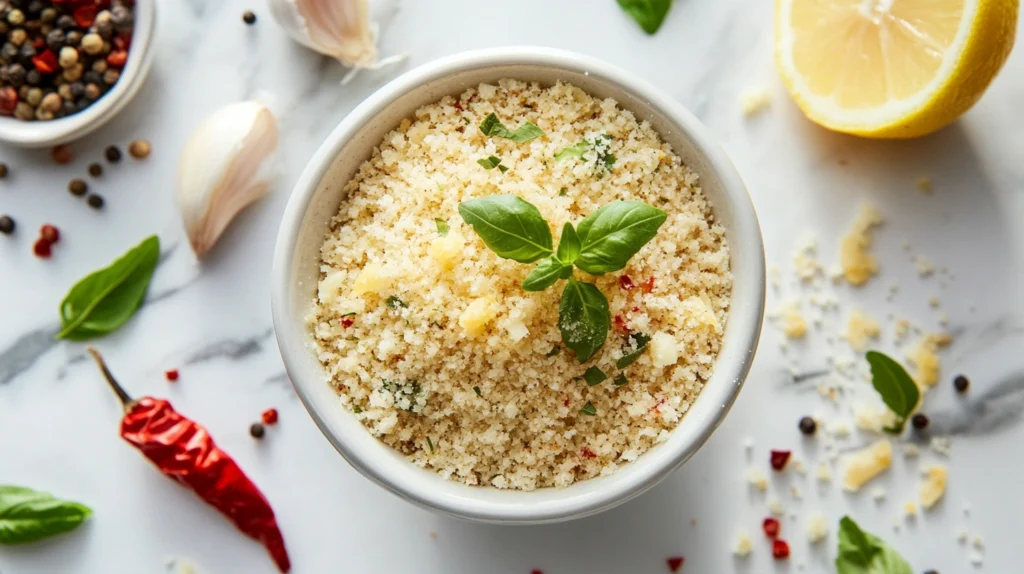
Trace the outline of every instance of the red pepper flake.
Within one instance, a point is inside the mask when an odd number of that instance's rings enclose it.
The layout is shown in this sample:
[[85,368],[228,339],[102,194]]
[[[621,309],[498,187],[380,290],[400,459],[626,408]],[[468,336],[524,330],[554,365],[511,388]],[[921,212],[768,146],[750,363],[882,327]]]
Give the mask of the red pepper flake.
[[127,60],[127,50],[114,50],[107,56],[106,60],[108,65],[119,68],[124,66]]
[[634,289],[635,285],[631,278],[627,275],[621,275],[619,278],[619,282],[620,288],[628,291]]
[[781,528],[780,522],[775,517],[768,517],[763,520],[762,528],[766,536],[771,539],[777,538]]
[[112,41],[114,49],[119,50],[126,50],[130,47],[131,39],[131,35],[117,35]]
[[632,306],[631,312],[633,312],[635,313],[640,311],[640,308],[635,306],[633,308]]
[[791,451],[772,450],[770,456],[770,463],[772,468],[777,471],[782,471],[786,465],[791,456]]
[[261,419],[265,425],[275,425],[278,421],[278,412],[275,408],[271,408],[264,411],[261,415]]
[[563,403],[565,407],[569,407],[570,405],[570,399],[568,398],[566,398]]
[[654,288],[655,278],[652,276],[645,281],[641,285],[643,293],[648,294],[652,292]]
[[617,314],[614,318],[614,326],[615,330],[625,334],[630,334],[631,330],[627,325],[625,319],[621,315]]
[[774,540],[772,548],[772,555],[777,560],[788,559],[790,555],[790,548],[787,542],[783,540]]
[[44,37],[40,36],[40,37],[35,38],[32,42],[33,47],[37,50],[37,52],[41,49],[45,47],[46,43]]
[[33,251],[36,256],[42,258],[50,258],[52,253],[52,244],[43,238],[39,238],[34,244]]
[[55,72],[58,68],[58,59],[54,53],[48,49],[43,52],[31,58],[36,70],[43,74],[49,74]]
[[597,455],[587,447],[583,447],[582,451],[582,455],[585,457],[590,459],[597,458]]
[[75,9],[73,16],[79,27],[84,28],[88,28],[92,26],[95,20],[97,9],[95,5],[88,4],[84,4]]
[[660,398],[662,399],[659,399],[658,403],[649,409],[650,411],[655,412],[659,412],[660,414],[660,406],[666,403],[666,399],[664,398]]
[[19,100],[17,91],[15,88],[8,86],[9,87],[0,88],[0,115],[13,115],[13,112]]
[[351,327],[354,323],[354,318],[350,316],[346,316],[341,319],[341,323],[342,327],[347,329],[347,328]]
[[539,569],[534,569],[530,571],[530,574],[543,574],[543,571]]
[[53,244],[58,242],[60,238],[60,232],[56,227],[50,224],[44,224],[40,230],[40,237],[49,243]]
[[[457,100],[453,105],[459,112],[464,111],[464,108],[461,102],[462,101]],[[536,572],[540,572],[538,571],[533,571]]]
[[176,369],[171,369],[164,372],[167,381],[173,382],[179,380],[179,371]]
[[670,572],[679,572],[684,564],[684,557],[678,556],[674,557],[666,558],[666,562],[669,568]]

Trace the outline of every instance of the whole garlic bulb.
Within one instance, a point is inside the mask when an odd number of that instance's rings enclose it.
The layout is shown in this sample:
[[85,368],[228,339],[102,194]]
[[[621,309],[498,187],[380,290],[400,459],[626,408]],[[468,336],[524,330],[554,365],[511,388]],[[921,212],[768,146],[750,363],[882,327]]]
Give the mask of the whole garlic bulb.
[[366,0],[270,0],[271,11],[275,18],[294,40],[315,51],[335,58],[345,65],[354,68],[372,68],[378,64],[378,55]]
[[180,158],[178,174],[177,203],[192,247],[197,256],[202,256],[211,249],[233,218],[245,207],[268,192],[275,173],[270,159],[277,147],[277,122],[271,111],[261,103],[252,101],[231,104],[222,108],[204,120],[192,133]]

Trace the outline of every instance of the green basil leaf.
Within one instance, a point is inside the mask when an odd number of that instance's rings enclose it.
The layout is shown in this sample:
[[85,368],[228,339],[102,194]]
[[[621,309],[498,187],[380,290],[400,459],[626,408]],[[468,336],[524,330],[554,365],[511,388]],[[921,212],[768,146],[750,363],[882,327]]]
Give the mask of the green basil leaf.
[[576,231],[569,222],[564,224],[562,233],[556,254],[557,258],[567,266],[571,266],[578,258],[582,248],[581,242]]
[[621,373],[616,376],[613,382],[614,386],[618,387],[626,385],[628,382],[626,375]]
[[459,206],[459,214],[467,224],[471,225],[487,246],[500,257],[510,259],[523,263],[531,263],[543,257],[553,254],[553,241],[549,226],[536,207],[516,196],[504,194],[485,197],[462,202]]
[[62,329],[56,338],[80,341],[105,335],[115,330],[131,318],[142,304],[160,255],[159,239],[155,236],[150,236],[109,266],[92,273],[75,284],[60,303]]
[[509,168],[507,166],[499,164],[497,167],[498,167],[499,171],[503,174],[507,172]]
[[611,318],[607,299],[594,284],[582,283],[570,278],[567,282],[563,291],[559,307],[559,326],[564,344],[577,353],[577,360],[582,363],[591,358],[604,344],[610,326]]
[[556,345],[552,349],[552,350],[546,353],[545,357],[549,358],[553,357],[557,355],[561,352],[561,347]]
[[920,391],[917,385],[906,371],[899,363],[882,353],[875,351],[868,351],[866,357],[871,366],[872,384],[881,397],[883,401],[900,419],[894,427],[883,429],[894,434],[902,431],[906,418],[912,414],[920,399]]
[[634,363],[645,351],[652,337],[640,332],[629,335],[629,341],[630,345],[627,348],[631,349],[624,354],[621,358],[617,360],[616,365],[617,369],[623,369]]
[[492,137],[499,137],[512,140],[518,143],[523,143],[544,135],[544,131],[531,122],[527,122],[514,131],[508,130],[500,121],[494,113],[490,113],[479,126],[480,130],[487,136]]
[[391,295],[386,299],[385,304],[388,308],[392,309],[407,308],[407,304],[396,296]]
[[563,279],[568,279],[573,276],[572,275],[572,266],[568,266],[564,268],[560,274],[560,278]]
[[578,411],[582,414],[590,416],[596,416],[597,412],[594,406],[591,401],[588,401],[584,407]]
[[541,261],[530,273],[525,279],[522,284],[522,288],[526,291],[535,292],[544,290],[553,285],[559,278],[566,265],[554,257],[550,257]]
[[91,510],[86,506],[73,502],[56,499],[50,494],[16,486],[0,486],[0,544],[21,544],[35,541],[75,529],[90,516]]
[[450,226],[447,221],[439,218],[435,218],[434,221],[436,225],[437,233],[441,236],[446,236],[450,230]]
[[590,145],[589,141],[584,140],[572,146],[563,149],[557,152],[554,157],[556,161],[562,161],[571,158],[583,158],[585,152],[589,149]]
[[839,525],[838,542],[838,551],[835,563],[837,574],[914,574],[913,570],[907,561],[883,541],[869,533],[863,531],[853,520],[847,516],[842,518]]
[[582,243],[581,253],[575,264],[583,271],[597,275],[617,271],[625,267],[630,258],[634,255],[657,234],[659,228],[666,220],[667,214],[663,211],[638,201],[617,201],[602,207],[579,223],[577,232]]
[[492,155],[486,158],[480,159],[476,162],[487,170],[490,170],[500,166],[501,162],[500,158]]
[[474,386],[473,389],[476,394],[478,397],[482,397],[482,392],[480,387],[478,386]]
[[583,377],[588,386],[595,386],[607,379],[606,373],[596,366],[592,366],[586,370]]
[[620,7],[637,22],[646,33],[651,34],[656,33],[662,24],[672,4],[672,0],[617,0]]

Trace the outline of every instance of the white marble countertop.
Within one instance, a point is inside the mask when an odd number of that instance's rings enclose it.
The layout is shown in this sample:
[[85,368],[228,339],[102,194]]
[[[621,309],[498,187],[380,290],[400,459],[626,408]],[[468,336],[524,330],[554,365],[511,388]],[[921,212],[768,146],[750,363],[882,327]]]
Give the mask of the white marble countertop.
[[[287,382],[272,334],[268,279],[277,223],[290,189],[313,150],[354,105],[401,71],[401,67],[360,74],[350,85],[339,85],[344,69],[289,42],[262,4],[241,0],[164,0],[160,2],[158,51],[152,75],[137,98],[114,122],[73,147],[78,159],[70,166],[53,166],[47,152],[0,148],[12,174],[0,184],[0,210],[17,218],[17,236],[0,239],[0,483],[26,485],[87,503],[96,511],[83,529],[37,545],[0,549],[1,573],[161,573],[169,556],[191,561],[199,573],[274,572],[265,551],[190,493],[160,476],[137,452],[116,437],[120,410],[78,344],[54,342],[58,302],[71,284],[155,231],[173,252],[157,271],[147,306],[122,330],[96,343],[131,392],[169,397],[178,409],[204,424],[272,500],[297,573],[332,572],[500,573],[665,572],[667,556],[686,556],[685,573],[831,572],[837,519],[847,513],[901,550],[918,571],[971,572],[970,547],[955,541],[959,528],[984,538],[984,572],[1018,572],[1019,479],[1024,379],[1020,323],[1024,197],[1024,114],[1024,54],[1018,49],[980,104],[957,124],[933,136],[906,142],[865,141],[826,132],[805,120],[782,91],[771,61],[771,2],[679,0],[658,36],[648,37],[611,2],[528,0],[485,4],[463,0],[406,1],[382,33],[383,54],[409,53],[405,69],[453,52],[498,45],[537,44],[594,54],[649,79],[694,111],[723,142],[746,179],[761,220],[770,264],[781,267],[781,288],[770,293],[769,309],[790,297],[807,298],[792,276],[792,255],[807,233],[817,238],[822,263],[836,262],[839,239],[863,200],[876,204],[887,220],[875,237],[882,275],[863,289],[826,285],[841,300],[841,312],[826,314],[808,341],[781,349],[778,329],[768,325],[752,374],[734,410],[706,446],[681,470],[641,498],[592,518],[544,527],[481,526],[440,517],[407,504],[362,478],[337,455],[306,414]],[[892,470],[877,481],[889,494],[879,504],[866,491],[854,496],[791,472],[773,480],[768,496],[751,491],[743,476],[748,465],[766,469],[769,448],[793,448],[804,461],[827,460],[820,442],[800,439],[795,423],[805,413],[850,421],[847,405],[837,408],[788,374],[826,367],[826,337],[834,337],[847,310],[862,308],[884,321],[881,348],[896,353],[889,314],[932,330],[943,329],[929,297],[938,296],[955,341],[943,354],[942,380],[925,404],[936,432],[954,435],[949,460],[925,448],[917,461],[897,456]],[[266,90],[279,106],[285,169],[276,191],[240,216],[210,257],[197,265],[186,245],[172,198],[178,154],[193,125],[216,108]],[[141,163],[125,158],[92,186],[108,199],[105,210],[96,213],[64,189],[110,142],[123,146],[138,136],[153,141],[153,156]],[[950,465],[949,491],[939,507],[893,529],[905,501],[916,499],[919,469],[936,460]],[[788,509],[782,528],[794,547],[791,561],[774,564],[758,527],[774,496]],[[51,261],[41,261],[30,252],[38,227],[50,221],[64,233]],[[745,119],[737,99],[750,86],[765,86],[774,94],[771,109]],[[825,545],[809,546],[802,522],[815,510],[827,515],[832,531]],[[267,407],[278,407],[282,422],[257,444],[246,429]],[[904,244],[950,272],[919,278]],[[753,535],[755,554],[741,561],[730,554],[740,528]],[[955,397],[950,380],[960,371],[974,380],[967,397]],[[925,196],[914,187],[919,175],[931,175],[935,192]],[[240,15],[250,7],[261,17],[255,27],[243,26]],[[874,437],[853,433],[840,448],[868,443]],[[161,373],[178,367],[182,379],[170,386]],[[753,459],[743,451],[746,437],[754,437]],[[800,486],[803,500],[793,500],[791,485]]]

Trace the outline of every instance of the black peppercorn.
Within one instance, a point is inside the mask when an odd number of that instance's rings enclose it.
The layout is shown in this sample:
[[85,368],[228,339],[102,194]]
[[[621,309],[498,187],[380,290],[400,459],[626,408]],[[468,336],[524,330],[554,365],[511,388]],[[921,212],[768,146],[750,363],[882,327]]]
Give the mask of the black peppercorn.
[[39,71],[35,69],[30,69],[26,74],[26,82],[31,86],[37,86],[41,84],[42,80],[42,76]]
[[958,393],[966,393],[969,388],[970,383],[966,376],[962,375],[957,375],[954,380],[954,387]]
[[82,81],[71,82],[70,86],[71,94],[76,98],[84,95],[85,89],[85,85]]
[[108,40],[113,37],[114,29],[114,24],[109,20],[95,23],[96,31],[103,39]]
[[37,51],[32,43],[27,42],[21,46],[20,51],[20,56],[25,59],[29,60],[37,55]]
[[265,433],[265,428],[263,424],[258,422],[252,424],[249,429],[250,434],[253,438],[260,439],[264,437]]
[[8,173],[8,168],[7,164],[0,162],[0,179],[5,178],[7,177]]
[[929,422],[929,418],[925,414],[921,413],[917,413],[913,415],[911,420],[912,426],[916,429],[920,430],[924,429],[928,426]]
[[94,84],[98,85],[102,83],[102,78],[101,74],[92,70],[90,70],[83,73],[81,80],[86,85],[90,84]]
[[15,87],[21,87],[26,82],[27,74],[25,67],[20,64],[13,64],[8,67],[8,71],[10,78],[10,83]]
[[86,182],[80,179],[74,179],[69,182],[68,187],[69,192],[73,195],[77,196],[81,196],[87,194],[88,188]]
[[13,233],[15,229],[16,225],[13,219],[10,216],[4,215],[0,217],[0,233],[5,235],[9,235]]
[[939,574],[938,571],[932,569],[932,570],[925,571],[924,574]]
[[96,177],[101,177],[103,170],[102,166],[98,163],[93,163],[88,166],[88,171],[91,176]]
[[9,42],[5,42],[0,50],[0,56],[2,56],[5,61],[9,62],[13,62],[17,58],[18,54],[18,48]]
[[245,24],[250,25],[255,24],[256,20],[256,15],[251,11],[245,11],[243,14],[243,20]]
[[121,152],[118,147],[112,145],[106,148],[105,152],[105,156],[108,161],[112,163],[116,163],[120,161],[122,156]]
[[67,100],[63,102],[60,110],[60,114],[65,115],[70,115],[75,113],[79,111],[79,109],[74,102],[70,100]]
[[63,29],[59,28],[55,28],[46,34],[46,44],[56,55],[64,45],[65,41],[65,33]]
[[71,15],[64,14],[58,17],[55,23],[58,28],[65,30],[69,30],[73,29],[78,25],[74,19]]
[[110,9],[111,18],[111,22],[115,28],[121,31],[127,31],[131,30],[133,23],[133,16],[131,10],[124,6],[115,6]]
[[104,205],[104,199],[100,196],[96,194],[90,194],[86,199],[88,206],[97,209],[101,209]]
[[815,420],[808,416],[803,416],[799,421],[798,427],[801,433],[805,435],[811,435],[815,434],[817,428],[817,424]]

